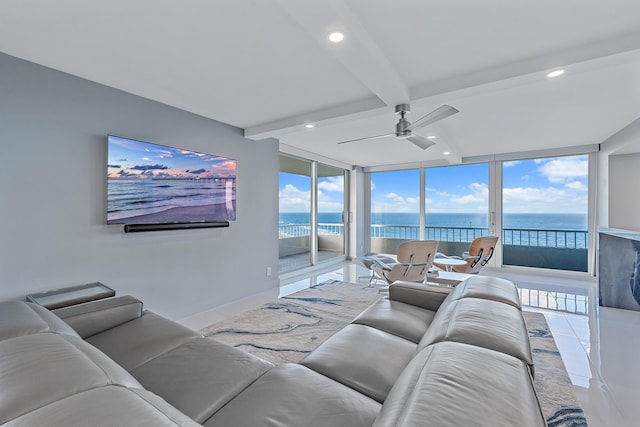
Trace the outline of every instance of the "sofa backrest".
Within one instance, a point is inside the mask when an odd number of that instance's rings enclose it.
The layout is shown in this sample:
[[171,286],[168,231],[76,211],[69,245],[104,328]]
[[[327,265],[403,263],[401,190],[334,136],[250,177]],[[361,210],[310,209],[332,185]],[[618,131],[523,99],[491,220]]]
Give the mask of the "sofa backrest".
[[[46,309],[31,303],[15,301],[0,303],[0,426],[25,425],[70,426],[93,425],[104,425],[106,419],[110,425],[199,425],[145,389],[135,378],[102,352],[85,341],[70,327]],[[99,414],[108,418],[96,418]]]
[[491,300],[514,306],[519,309],[521,309],[520,297],[516,286],[511,281],[494,277],[484,276],[473,276],[459,283],[452,291],[448,300],[452,301],[464,298],[475,298]]
[[520,299],[516,285],[511,281],[493,277],[473,276],[454,287],[439,307],[432,321],[418,345],[416,352],[435,343],[446,341],[465,343],[496,350],[518,358],[528,365],[533,376],[534,373],[533,358],[527,329],[521,310]]
[[36,304],[19,301],[0,302],[0,341],[11,338],[26,335],[50,332],[75,336],[79,335],[63,321],[45,308]]
[[143,303],[139,300],[131,296],[120,296],[85,303],[53,310],[56,316],[62,319],[69,325],[83,338],[87,338],[122,324],[138,318],[142,316],[143,308]]
[[521,360],[527,364],[533,374],[533,360],[527,328],[520,310],[510,305],[495,301],[476,298],[462,298],[457,300],[445,301],[434,317],[429,327],[418,345],[417,353],[421,349],[433,344],[446,341],[458,342],[486,348],[508,354]]

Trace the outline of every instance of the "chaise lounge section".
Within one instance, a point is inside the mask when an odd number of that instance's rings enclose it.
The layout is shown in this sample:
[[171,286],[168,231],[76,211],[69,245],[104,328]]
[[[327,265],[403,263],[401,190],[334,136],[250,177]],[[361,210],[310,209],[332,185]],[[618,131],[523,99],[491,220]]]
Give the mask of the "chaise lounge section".
[[530,346],[515,284],[506,280],[476,276],[452,288],[397,281],[389,287],[389,297],[374,304],[298,363],[272,364],[233,347],[205,337],[166,318],[143,309],[142,302],[130,296],[116,297],[51,311],[34,304],[16,301],[0,303],[0,426],[150,425],[259,426],[441,426],[445,425],[546,426],[533,385],[533,365]]

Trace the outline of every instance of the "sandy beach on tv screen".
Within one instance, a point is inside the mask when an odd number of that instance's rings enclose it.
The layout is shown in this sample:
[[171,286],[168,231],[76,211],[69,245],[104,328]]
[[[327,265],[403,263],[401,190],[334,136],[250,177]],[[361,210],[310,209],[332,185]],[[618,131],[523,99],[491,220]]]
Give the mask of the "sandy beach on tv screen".
[[164,223],[187,222],[209,222],[235,220],[235,201],[233,201],[233,210],[227,209],[226,203],[213,204],[198,206],[184,206],[171,208],[164,211],[153,213],[129,217],[109,221],[110,224],[123,223]]

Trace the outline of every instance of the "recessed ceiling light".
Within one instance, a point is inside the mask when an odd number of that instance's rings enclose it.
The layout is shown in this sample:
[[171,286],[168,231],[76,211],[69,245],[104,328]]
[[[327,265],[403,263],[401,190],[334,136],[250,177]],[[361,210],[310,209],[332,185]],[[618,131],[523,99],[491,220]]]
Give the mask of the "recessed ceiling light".
[[547,76],[548,78],[552,78],[560,76],[564,74],[566,70],[560,69],[548,73]]
[[332,42],[337,43],[341,42],[344,38],[344,34],[340,32],[334,32],[329,35],[329,40]]
[[444,154],[442,155],[448,155],[452,154],[448,151],[446,151],[442,153]]
[[430,135],[426,137],[427,139],[431,140],[436,138],[436,136],[434,135]]
[[315,125],[313,124],[306,124],[305,126],[306,128],[311,129],[315,127]]

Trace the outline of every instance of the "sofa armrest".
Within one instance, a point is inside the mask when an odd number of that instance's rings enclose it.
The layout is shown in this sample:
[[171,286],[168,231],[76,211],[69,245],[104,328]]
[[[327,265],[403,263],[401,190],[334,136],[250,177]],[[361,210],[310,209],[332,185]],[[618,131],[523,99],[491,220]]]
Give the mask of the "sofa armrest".
[[139,300],[130,296],[121,296],[94,301],[76,305],[53,310],[53,312],[75,330],[83,339],[105,331],[119,325],[135,319],[141,317],[143,303]]
[[424,308],[433,311],[437,311],[442,303],[449,294],[453,288],[446,287],[432,286],[419,283],[402,281],[396,281],[389,286],[389,299]]

